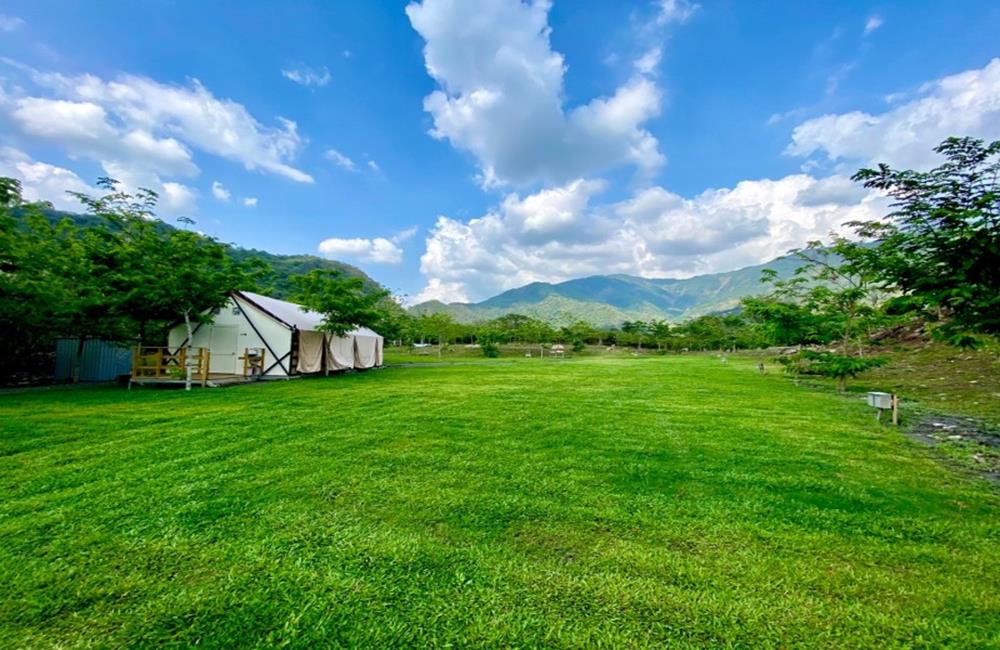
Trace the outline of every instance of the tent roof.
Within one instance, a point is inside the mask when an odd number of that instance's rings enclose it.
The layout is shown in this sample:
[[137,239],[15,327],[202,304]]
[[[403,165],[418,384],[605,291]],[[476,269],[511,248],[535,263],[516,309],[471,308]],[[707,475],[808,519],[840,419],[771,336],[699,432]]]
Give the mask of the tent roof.
[[[247,291],[239,291],[236,295],[243,298],[283,324],[289,327],[294,327],[302,331],[316,331],[323,322],[323,314],[307,309],[298,304]],[[347,333],[356,336],[372,336],[377,337],[381,335],[366,327],[359,327]]]

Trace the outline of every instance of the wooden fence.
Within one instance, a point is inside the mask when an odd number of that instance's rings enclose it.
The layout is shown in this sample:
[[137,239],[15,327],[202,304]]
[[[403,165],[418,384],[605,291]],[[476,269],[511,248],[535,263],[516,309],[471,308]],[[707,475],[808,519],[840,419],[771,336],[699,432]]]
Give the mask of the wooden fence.
[[167,347],[140,347],[135,348],[133,352],[132,381],[136,382],[151,381],[185,381],[187,374],[188,365],[190,362],[193,381],[199,382],[203,387],[208,383],[210,360],[210,349],[197,347],[191,348],[183,347],[173,352]]

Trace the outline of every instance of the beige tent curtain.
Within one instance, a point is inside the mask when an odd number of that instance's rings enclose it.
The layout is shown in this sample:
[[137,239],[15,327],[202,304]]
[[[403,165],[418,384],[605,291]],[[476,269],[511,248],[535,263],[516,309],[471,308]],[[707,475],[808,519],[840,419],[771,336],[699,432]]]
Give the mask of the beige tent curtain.
[[360,369],[365,369],[377,366],[377,337],[373,336],[356,335],[355,337],[354,358],[354,367]]
[[299,351],[297,365],[298,372],[303,373],[312,373],[321,371],[322,369],[324,338],[324,333],[315,331],[299,331]]
[[382,366],[384,358],[383,353],[384,340],[382,336],[377,337],[376,356],[376,366]]
[[326,369],[332,371],[350,369],[354,367],[354,344],[353,337],[348,334],[343,337],[339,337],[331,335],[328,342],[328,349]]

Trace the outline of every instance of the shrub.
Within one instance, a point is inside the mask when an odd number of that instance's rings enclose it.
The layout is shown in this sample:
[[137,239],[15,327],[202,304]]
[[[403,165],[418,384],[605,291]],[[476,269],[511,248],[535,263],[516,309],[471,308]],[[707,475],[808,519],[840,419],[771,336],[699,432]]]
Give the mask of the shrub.
[[801,358],[797,364],[797,373],[818,375],[836,379],[838,390],[844,391],[847,378],[854,378],[859,374],[874,368],[883,366],[887,363],[886,359],[878,357],[862,357],[845,355],[822,351],[804,350],[801,354]]
[[495,358],[500,355],[500,351],[499,347],[496,342],[490,341],[482,342],[480,347],[484,356],[490,358]]

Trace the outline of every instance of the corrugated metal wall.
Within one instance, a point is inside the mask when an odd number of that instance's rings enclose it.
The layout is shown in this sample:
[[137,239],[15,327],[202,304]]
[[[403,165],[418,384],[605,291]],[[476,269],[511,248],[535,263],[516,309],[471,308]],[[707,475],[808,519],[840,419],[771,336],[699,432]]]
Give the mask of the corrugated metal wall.
[[[122,375],[127,375],[131,373],[132,356],[131,349],[118,344],[100,340],[85,340],[79,374],[80,381],[111,381]],[[55,380],[72,380],[73,369],[78,349],[79,339],[58,339],[56,347]]]

